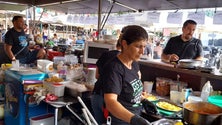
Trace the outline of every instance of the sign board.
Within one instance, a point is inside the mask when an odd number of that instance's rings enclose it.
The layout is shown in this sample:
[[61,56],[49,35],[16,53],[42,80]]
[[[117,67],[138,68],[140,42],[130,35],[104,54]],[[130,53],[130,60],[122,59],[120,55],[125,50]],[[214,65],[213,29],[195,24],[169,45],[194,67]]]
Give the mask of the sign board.
[[203,12],[189,12],[188,15],[188,17],[186,18],[191,19],[195,21],[199,24],[204,24],[205,22],[205,13]]
[[222,11],[218,11],[214,14],[213,19],[213,24],[222,24]]
[[147,15],[147,21],[151,23],[159,23],[160,13],[161,12],[148,12]]
[[167,18],[167,23],[176,24],[181,24],[182,23],[182,19],[183,13],[181,12],[175,12],[177,13],[173,12],[169,12]]

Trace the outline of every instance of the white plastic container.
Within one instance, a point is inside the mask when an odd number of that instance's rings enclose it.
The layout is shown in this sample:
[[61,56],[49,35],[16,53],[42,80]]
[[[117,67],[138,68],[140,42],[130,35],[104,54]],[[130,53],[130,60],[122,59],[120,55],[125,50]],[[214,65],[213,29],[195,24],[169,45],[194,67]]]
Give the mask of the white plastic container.
[[65,85],[63,84],[58,83],[54,83],[52,89],[52,93],[59,97],[65,96],[64,95]]
[[48,72],[53,72],[54,70],[53,66],[53,62],[45,59],[40,59],[38,60],[37,61],[37,69],[43,72],[50,73]]
[[42,115],[33,117],[30,118],[30,125],[54,125],[54,114],[46,114]]
[[89,85],[90,84],[94,85],[97,79],[96,78],[96,68],[88,68],[88,71],[86,75],[86,81]]
[[188,102],[202,102],[203,101],[201,97],[195,96],[189,96],[188,98]]
[[143,88],[144,86],[144,91],[147,93],[152,93],[153,83],[152,81],[144,81]]
[[175,103],[178,104],[180,104],[181,100],[181,92],[177,91],[170,91],[170,100]]
[[43,84],[43,88],[44,87],[51,93],[59,97],[60,97],[64,96],[65,86],[64,84],[60,83],[56,83],[44,82]]

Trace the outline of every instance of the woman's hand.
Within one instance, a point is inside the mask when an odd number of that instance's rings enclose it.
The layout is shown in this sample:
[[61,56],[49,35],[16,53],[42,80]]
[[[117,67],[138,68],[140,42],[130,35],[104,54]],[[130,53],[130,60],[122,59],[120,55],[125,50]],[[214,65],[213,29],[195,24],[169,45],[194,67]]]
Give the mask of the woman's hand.
[[142,92],[141,101],[146,98],[147,94],[146,92]]
[[150,122],[149,122],[145,119],[138,115],[135,115],[131,118],[130,123],[132,125],[151,125]]

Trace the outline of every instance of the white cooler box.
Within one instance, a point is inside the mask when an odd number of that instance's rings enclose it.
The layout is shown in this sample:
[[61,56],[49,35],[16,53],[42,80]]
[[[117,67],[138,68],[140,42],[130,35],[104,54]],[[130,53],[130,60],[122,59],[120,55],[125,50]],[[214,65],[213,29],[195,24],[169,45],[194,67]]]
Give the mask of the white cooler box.
[[54,114],[46,114],[42,115],[33,117],[30,118],[30,125],[54,125]]

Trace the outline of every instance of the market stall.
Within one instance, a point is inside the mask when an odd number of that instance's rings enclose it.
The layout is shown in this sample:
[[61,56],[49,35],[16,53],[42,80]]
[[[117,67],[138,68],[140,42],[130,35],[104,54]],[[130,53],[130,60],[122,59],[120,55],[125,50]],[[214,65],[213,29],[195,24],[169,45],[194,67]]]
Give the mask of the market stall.
[[[172,65],[163,63],[159,61],[151,60],[153,61],[147,60],[149,61],[140,61],[141,70],[142,74],[142,81],[156,81],[156,77],[163,77],[170,78],[176,80],[178,75],[180,76],[180,80],[184,82],[188,83],[188,87],[195,91],[200,91],[206,81],[210,80],[214,89],[220,91],[221,91],[222,87],[220,83],[221,80],[220,73],[216,72],[215,74],[209,73],[205,73],[195,70],[190,70],[177,68]],[[118,6],[113,9],[113,12],[126,11],[135,12],[140,12],[144,10],[154,10],[173,9],[177,10],[183,8],[188,8],[211,7],[215,7],[215,5],[222,6],[222,2],[220,1],[213,2],[209,0],[205,0],[205,2],[201,1],[202,2],[196,1],[198,3],[193,5],[193,1],[189,2],[174,1],[156,0],[150,1],[143,0],[139,1],[125,1],[124,4],[120,5],[121,3],[117,1],[107,1],[102,4],[106,5],[115,4]],[[6,95],[6,99],[12,96],[16,96],[12,99],[7,101],[6,105],[13,103],[13,106],[8,106],[6,112],[6,119],[5,117],[6,124],[15,124],[19,121],[19,124],[27,123],[27,116],[23,118],[22,114],[29,115],[23,111],[23,107],[30,103],[24,102],[23,99],[28,97],[24,97],[22,81],[18,79],[17,74],[11,73],[10,71],[6,71],[7,75],[6,82],[7,82],[6,86],[10,86],[5,90],[10,91],[10,87],[14,89],[10,83],[16,83],[14,88],[20,88],[19,91],[12,91],[17,94],[11,94]],[[73,4],[70,9],[66,9],[62,11],[69,13],[73,9],[75,13],[84,12],[88,11],[77,11],[78,8],[74,8],[77,6],[83,5],[84,8],[89,8],[90,12],[94,12],[99,11],[101,6],[97,5],[99,1],[93,2],[96,0],[92,0],[86,1],[87,0],[79,1],[63,1],[58,0],[54,1],[44,1],[48,3],[43,3],[43,1],[28,1],[30,5],[52,8],[55,7],[58,9],[64,8],[60,6],[67,6]],[[16,110],[17,108],[14,103],[14,99],[19,101],[19,105],[19,109],[22,109],[21,113],[16,112],[14,114],[14,108],[10,108],[14,106]],[[159,96],[169,95],[169,86],[167,86],[167,92]],[[20,2],[24,3],[24,1],[18,1],[14,0],[11,2]],[[59,72],[62,76],[64,79],[64,72]],[[9,120],[15,117],[18,118],[12,121]],[[154,84],[153,90],[157,89],[156,88],[156,84]],[[135,5],[135,9],[130,7],[131,5]],[[35,112],[33,108],[29,113]],[[155,119],[156,120],[163,118],[162,117]],[[123,5],[127,5],[127,7],[123,7]],[[45,112],[45,108],[40,108],[43,109]],[[34,116],[39,114],[33,114]],[[100,22],[97,24],[100,25]],[[26,111],[28,109],[24,109]],[[50,4],[52,5],[45,5]],[[100,27],[97,28],[100,29]],[[83,71],[78,71],[81,72]],[[76,72],[71,75],[76,73]]]

